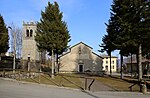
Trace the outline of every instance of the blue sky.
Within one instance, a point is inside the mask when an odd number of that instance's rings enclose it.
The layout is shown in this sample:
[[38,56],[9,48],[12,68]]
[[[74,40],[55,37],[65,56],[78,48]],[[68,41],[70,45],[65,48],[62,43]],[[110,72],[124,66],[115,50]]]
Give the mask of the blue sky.
[[[87,44],[92,47],[93,47],[93,51],[99,54],[101,54],[96,50],[100,49],[98,45],[102,43],[102,38],[106,32],[106,27],[104,23],[107,23],[110,16],[110,11],[111,5],[113,0],[50,0],[51,4],[53,1],[57,1],[60,7],[60,9],[63,13],[63,19],[67,22],[68,28],[69,32],[70,30],[71,37],[71,41],[69,44],[69,45],[73,45],[81,41]],[[41,10],[43,10],[44,12],[45,7],[46,7],[49,0],[0,0],[0,14],[2,15],[7,26],[11,25],[13,23],[21,28],[22,26],[23,21],[28,22],[32,20],[33,21],[39,21],[41,17]],[[118,54],[114,53],[113,54],[113,55],[118,56]]]

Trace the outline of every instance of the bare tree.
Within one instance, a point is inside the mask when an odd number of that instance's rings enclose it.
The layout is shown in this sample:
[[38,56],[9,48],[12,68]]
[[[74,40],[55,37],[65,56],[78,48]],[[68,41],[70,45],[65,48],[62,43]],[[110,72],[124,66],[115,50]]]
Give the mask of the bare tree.
[[13,52],[14,46],[14,39],[13,41],[14,37],[14,33],[16,33],[16,56],[17,58],[21,58],[22,44],[22,32],[21,28],[17,26],[12,23],[11,25],[12,31],[11,29],[9,36],[10,34],[10,51]]

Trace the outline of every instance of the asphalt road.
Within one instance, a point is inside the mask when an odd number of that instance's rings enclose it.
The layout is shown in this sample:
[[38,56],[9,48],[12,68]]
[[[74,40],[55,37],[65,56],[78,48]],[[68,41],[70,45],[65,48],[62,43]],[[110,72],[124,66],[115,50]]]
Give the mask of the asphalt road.
[[149,93],[144,95],[144,94],[137,92],[124,92],[106,91],[94,92],[84,91],[84,92],[80,90],[70,89],[57,87],[53,86],[43,85],[35,84],[31,83],[19,82],[11,80],[0,78],[0,98],[150,98],[150,94]]

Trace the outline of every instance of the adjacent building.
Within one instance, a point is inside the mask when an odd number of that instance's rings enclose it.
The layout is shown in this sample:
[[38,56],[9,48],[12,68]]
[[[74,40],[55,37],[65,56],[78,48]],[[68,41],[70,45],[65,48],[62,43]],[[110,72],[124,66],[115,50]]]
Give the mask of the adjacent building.
[[[134,75],[134,73],[138,73],[138,67],[136,57],[134,54],[132,57],[132,61],[130,56],[129,58],[128,56],[127,60],[126,65],[126,71],[127,73],[131,73],[131,71]],[[146,74],[150,74],[150,60],[147,59],[143,57],[141,63],[142,61],[142,71],[144,75]]]
[[[107,71],[105,72],[110,72],[110,56],[106,55],[101,56],[104,58],[103,61],[103,70]],[[113,72],[117,72],[117,57],[113,56],[111,56],[111,71]]]
[[82,42],[78,43],[70,48],[69,51],[61,56],[60,56],[59,60],[60,64],[60,72],[77,72],[81,73],[88,72],[98,73],[102,73],[103,72],[103,68],[102,64],[103,60],[103,57],[100,56],[93,52],[92,51],[92,47],[91,47],[88,45]]

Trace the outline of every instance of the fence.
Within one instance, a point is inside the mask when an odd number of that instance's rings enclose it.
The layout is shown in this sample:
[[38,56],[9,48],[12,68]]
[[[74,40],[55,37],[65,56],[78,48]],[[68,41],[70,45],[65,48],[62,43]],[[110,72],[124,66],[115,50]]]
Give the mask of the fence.
[[[78,88],[82,90],[90,90],[90,89],[93,84],[95,80],[94,78],[83,76],[76,76],[64,74],[55,74],[55,77],[57,77],[56,79],[52,79],[51,77],[51,73],[49,72],[43,72],[31,71],[27,71],[20,69],[16,69],[14,74],[13,71],[13,70],[8,68],[2,68],[4,69],[0,69],[0,76],[6,78],[11,78],[15,79],[19,81],[26,81],[30,79],[30,81],[35,82],[40,84],[44,82],[42,81],[46,81],[49,82],[45,84],[49,84],[54,85],[61,87],[61,86],[65,87],[69,87],[66,85],[71,85],[76,88]],[[84,82],[85,83],[79,82],[82,78],[84,81]],[[92,81],[88,84],[87,81],[90,80]],[[75,80],[80,80],[76,82]]]

